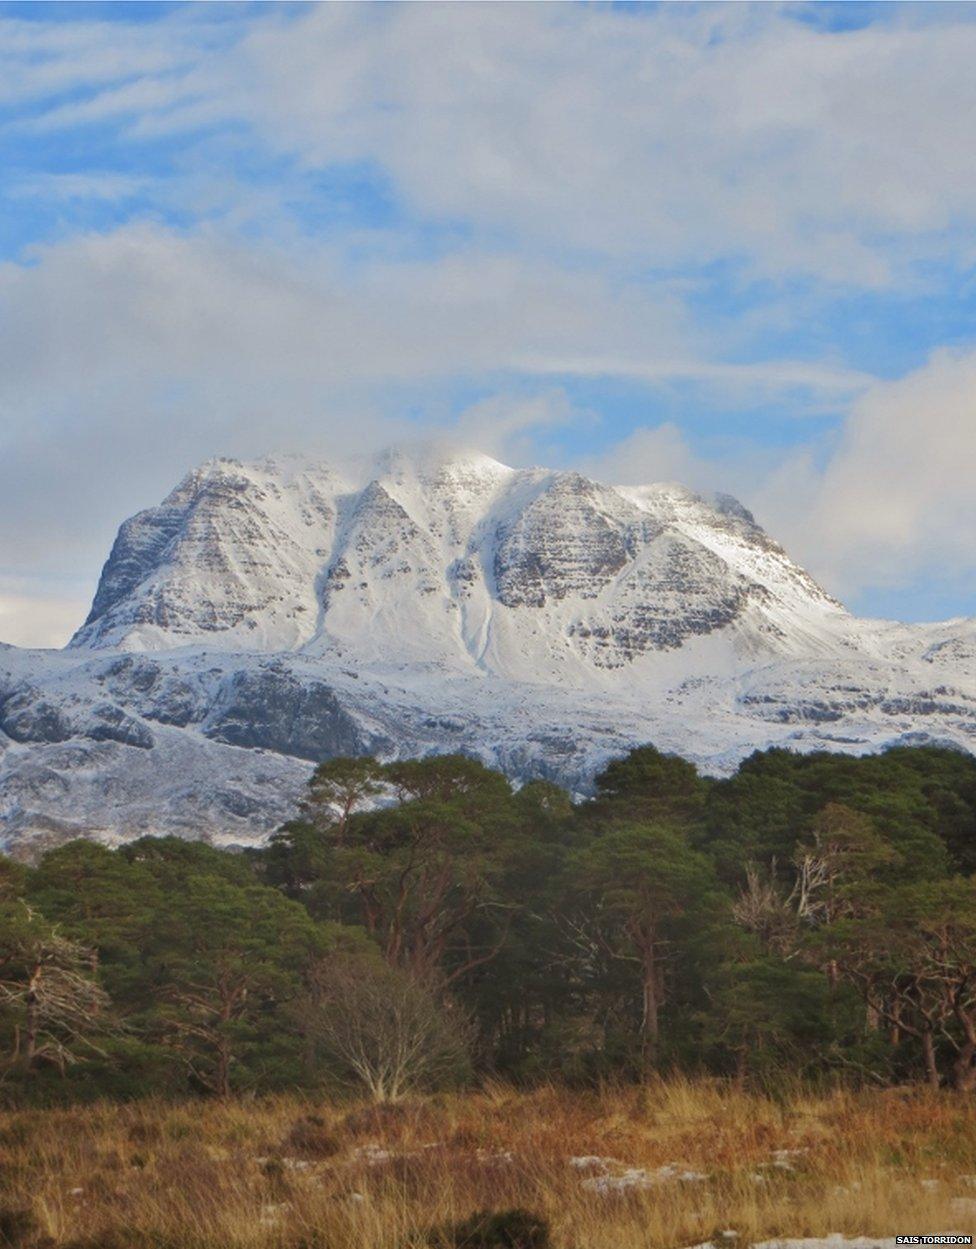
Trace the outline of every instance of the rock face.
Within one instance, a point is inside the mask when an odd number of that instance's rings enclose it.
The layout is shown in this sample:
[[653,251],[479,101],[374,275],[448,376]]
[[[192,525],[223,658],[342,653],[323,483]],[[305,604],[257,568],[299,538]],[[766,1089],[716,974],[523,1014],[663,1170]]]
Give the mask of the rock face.
[[0,829],[8,845],[90,832],[111,840],[159,830],[240,842],[261,838],[289,812],[313,761],[338,754],[467,750],[521,778],[542,774],[579,790],[607,758],[645,740],[682,752],[712,771],[728,770],[744,753],[769,744],[862,751],[901,741],[933,741],[970,749],[976,742],[976,621],[914,626],[855,619],[824,592],[728,495],[707,499],[674,484],[612,489],[572,472],[510,469],[486,457],[391,452],[369,463],[338,467],[295,460],[212,461],[191,473],[163,502],[122,524],[87,619],[63,653],[0,649]]
[[320,682],[302,681],[281,665],[257,671],[239,670],[221,684],[203,726],[203,732],[212,740],[242,747],[254,747],[315,762],[337,756],[365,753],[373,745],[359,729],[329,686]]
[[327,470],[293,475],[284,485],[269,464],[264,472],[229,461],[213,461],[190,474],[158,508],[149,509],[124,522],[105,567],[88,618],[71,645],[102,648],[122,641],[126,649],[160,649],[198,638],[239,636],[242,641],[255,631],[275,638],[290,648],[308,636],[315,623],[315,577],[322,559],[315,546],[328,539],[335,517],[331,497],[335,492]]

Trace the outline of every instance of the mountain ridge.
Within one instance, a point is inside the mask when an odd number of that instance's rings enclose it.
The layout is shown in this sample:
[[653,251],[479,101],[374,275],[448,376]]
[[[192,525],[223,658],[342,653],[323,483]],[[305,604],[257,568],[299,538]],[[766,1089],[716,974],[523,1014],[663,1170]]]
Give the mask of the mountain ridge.
[[415,754],[461,748],[504,768],[517,779],[542,774],[580,791],[607,758],[645,740],[690,756],[709,771],[726,772],[751,750],[767,745],[864,751],[903,741],[933,741],[971,751],[976,745],[976,620],[917,625],[858,619],[825,592],[731,495],[701,496],[675,483],[613,488],[571,470],[512,469],[485,455],[396,449],[342,466],[295,457],[209,461],[188,473],[162,503],[122,522],[87,618],[62,653],[0,648],[0,832],[9,846],[80,832],[113,840],[153,830],[241,842],[259,840],[287,814],[313,761],[332,753]]
[[[417,461],[401,451],[383,454],[361,484],[329,466],[292,461],[286,474],[277,461],[212,460],[189,474],[161,505],[125,521],[104,569],[88,620],[68,645],[77,648],[167,649],[229,633],[248,650],[295,650],[341,633],[341,622],[322,620],[345,589],[366,589],[371,602],[390,598],[376,581],[396,579],[398,626],[408,597],[403,579],[415,574],[413,591],[443,598],[449,614],[487,595],[483,608],[547,607],[569,599],[598,600],[610,591],[617,632],[634,633],[623,600],[639,596],[644,610],[658,602],[669,581],[682,598],[711,589],[726,572],[738,591],[781,592],[813,609],[843,610],[770,539],[738,501],[723,495],[718,506],[674,483],[622,489],[597,483],[572,470],[511,469],[483,455]],[[683,632],[707,631],[707,613],[680,621],[680,605],[672,602],[657,618],[673,627],[649,632],[647,649],[680,642]],[[743,604],[722,601],[715,624],[728,624]]]

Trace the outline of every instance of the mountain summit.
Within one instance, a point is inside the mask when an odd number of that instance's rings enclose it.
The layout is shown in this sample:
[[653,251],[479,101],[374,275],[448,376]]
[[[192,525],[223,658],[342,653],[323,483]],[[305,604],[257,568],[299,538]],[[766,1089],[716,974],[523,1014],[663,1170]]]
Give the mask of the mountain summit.
[[112,839],[157,830],[243,842],[265,835],[289,810],[312,761],[338,753],[470,750],[518,778],[543,775],[580,789],[607,758],[645,740],[683,753],[715,772],[729,769],[745,753],[768,744],[861,751],[897,742],[935,741],[970,749],[976,742],[976,623],[912,626],[856,619],[831,597],[729,496],[704,497],[673,483],[613,488],[570,471],[510,468],[484,455],[399,450],[351,464],[331,465],[287,457],[210,461],[190,473],[162,503],[122,523],[87,619],[61,654],[0,647],[0,822],[7,840],[88,832]]
[[189,475],[162,504],[124,522],[104,570],[90,615],[71,643],[72,648],[154,651],[189,645],[251,650],[353,655],[373,661],[413,659],[509,677],[558,679],[621,668],[699,637],[726,632],[738,651],[753,654],[806,654],[816,636],[828,648],[845,614],[728,495],[711,502],[674,484],[625,489],[601,485],[571,471],[513,470],[485,456],[423,457],[387,453],[358,474],[292,461],[211,461]]

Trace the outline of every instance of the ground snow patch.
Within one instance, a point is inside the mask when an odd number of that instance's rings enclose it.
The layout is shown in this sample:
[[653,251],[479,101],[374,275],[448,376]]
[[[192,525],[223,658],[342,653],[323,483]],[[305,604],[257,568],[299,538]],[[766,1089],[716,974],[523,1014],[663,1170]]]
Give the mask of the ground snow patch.
[[577,1169],[601,1172],[583,1180],[582,1187],[591,1191],[603,1193],[615,1193],[647,1189],[669,1182],[701,1182],[709,1178],[705,1174],[682,1168],[674,1164],[666,1164],[650,1172],[646,1168],[627,1167],[613,1159],[596,1156],[582,1156],[569,1158],[569,1165]]

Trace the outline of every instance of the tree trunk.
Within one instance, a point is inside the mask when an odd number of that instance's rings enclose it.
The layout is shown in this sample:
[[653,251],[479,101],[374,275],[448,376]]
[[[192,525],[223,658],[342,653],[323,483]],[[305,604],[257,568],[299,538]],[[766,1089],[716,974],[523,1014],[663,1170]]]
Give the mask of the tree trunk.
[[231,1090],[229,1077],[230,1059],[230,1045],[227,1037],[220,1035],[217,1042],[217,1056],[214,1087],[217,1096],[221,1098],[229,1098]]
[[901,1014],[901,1003],[899,998],[895,997],[891,1006],[891,1025],[889,1035],[889,1042],[894,1047],[899,1045],[901,1041],[901,1030],[899,1022]]
[[941,1080],[936,1061],[934,1039],[931,1032],[924,1032],[921,1038],[927,1082],[934,1089],[940,1089]]
[[976,1056],[976,1045],[967,1041],[962,1047],[953,1066],[954,1086],[957,1091],[964,1092],[971,1092],[976,1086],[976,1066],[974,1066],[974,1056]]
[[641,1033],[641,1065],[642,1079],[647,1080],[655,1072],[657,1065],[659,1034],[659,999],[655,950],[655,944],[652,938],[646,943],[643,956],[642,1010]]
[[25,1056],[27,1071],[33,1071],[37,1050],[39,1030],[38,989],[42,971],[40,963],[33,967],[26,996],[25,1043]]
[[954,1066],[954,1086],[958,1091],[969,1092],[976,1088],[976,1067],[973,1062],[976,1058],[976,1021],[962,1003],[956,1002],[955,1013],[964,1033],[965,1041],[960,1050]]

